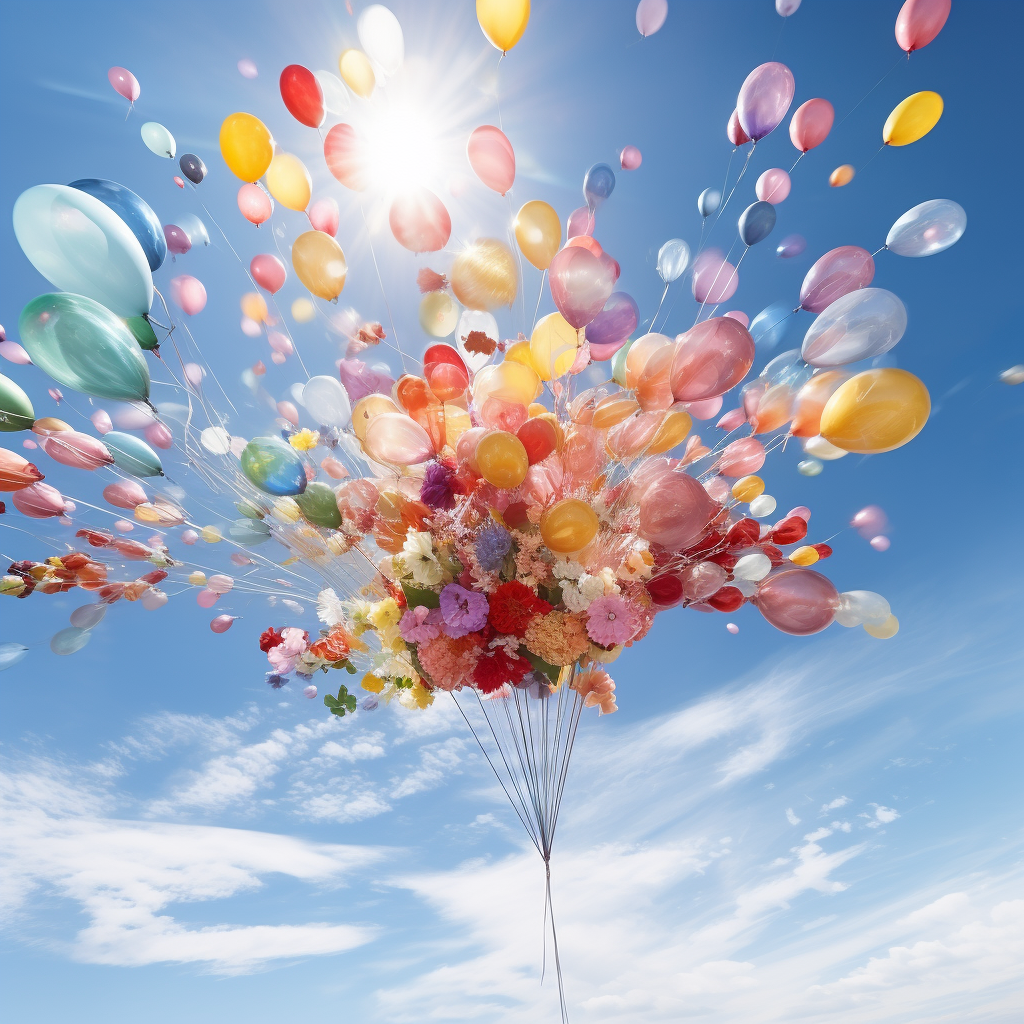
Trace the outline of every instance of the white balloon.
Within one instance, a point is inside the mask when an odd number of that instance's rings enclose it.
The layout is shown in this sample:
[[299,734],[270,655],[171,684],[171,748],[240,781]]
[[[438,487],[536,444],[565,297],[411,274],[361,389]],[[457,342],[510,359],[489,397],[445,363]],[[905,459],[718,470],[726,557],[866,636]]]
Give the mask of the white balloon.
[[940,199],[922,203],[903,214],[893,225],[886,238],[886,249],[901,256],[919,258],[941,252],[955,244],[964,233],[967,221],[966,214],[962,207],[953,201]]
[[688,245],[684,240],[676,238],[669,240],[663,244],[659,251],[657,261],[657,268],[659,275],[666,284],[676,281],[685,271],[690,261],[690,250]]
[[155,610],[166,604],[168,600],[168,595],[164,592],[153,587],[149,587],[142,595],[140,599],[140,603],[145,610]]
[[148,149],[158,156],[171,159],[175,156],[176,150],[175,140],[169,131],[162,125],[156,122],[145,122],[141,128],[141,136]]
[[762,518],[772,514],[776,510],[777,502],[775,498],[768,494],[761,494],[750,502],[748,507],[750,514],[756,518]]
[[775,0],[775,5],[777,13],[783,17],[788,17],[794,13],[800,6],[802,0]]
[[108,608],[107,604],[101,602],[81,606],[73,611],[70,616],[71,625],[83,629],[89,629],[97,625],[104,617]]
[[891,613],[890,605],[885,598],[874,592],[860,590],[841,593],[835,621],[846,627],[852,627],[863,624],[880,625],[888,620]]
[[359,16],[357,23],[357,32],[361,47],[368,57],[381,68],[387,77],[394,75],[402,65],[405,53],[403,32],[397,18],[388,8],[378,4],[373,4],[363,10]]
[[492,314],[484,311],[466,309],[461,314],[456,331],[456,346],[470,370],[475,373],[484,367],[493,357],[494,351],[490,354],[478,351],[471,352],[466,350],[466,341],[471,333],[480,332],[496,344],[501,339],[496,319]]
[[1000,380],[1004,383],[1011,385],[1018,385],[1024,383],[1024,365],[1017,364],[1000,373]]
[[831,461],[847,456],[847,452],[835,446],[819,435],[814,437],[806,439],[803,444],[804,451],[813,458],[824,461]]
[[347,111],[350,104],[349,94],[339,77],[328,71],[317,71],[314,76],[321,88],[323,95],[325,108],[330,114],[341,115]]
[[837,299],[818,315],[808,330],[802,343],[801,356],[809,365],[831,368],[878,356],[890,351],[902,338],[907,326],[907,313],[903,302],[892,292],[879,288],[866,287],[856,290]]
[[231,437],[226,430],[220,427],[207,427],[200,433],[200,441],[202,446],[212,453],[218,455],[226,455],[231,449]]
[[768,556],[758,552],[740,556],[733,569],[734,578],[757,582],[765,578],[771,570],[772,564]]
[[29,648],[21,644],[12,642],[8,643],[0,644],[0,671],[10,668],[21,661],[29,651]]
[[822,462],[815,458],[799,461],[797,468],[799,473],[804,476],[811,477],[819,475],[824,469]]
[[338,427],[344,426],[351,418],[351,406],[347,393],[339,380],[323,375],[311,377],[302,390],[302,402],[309,414],[319,425]]

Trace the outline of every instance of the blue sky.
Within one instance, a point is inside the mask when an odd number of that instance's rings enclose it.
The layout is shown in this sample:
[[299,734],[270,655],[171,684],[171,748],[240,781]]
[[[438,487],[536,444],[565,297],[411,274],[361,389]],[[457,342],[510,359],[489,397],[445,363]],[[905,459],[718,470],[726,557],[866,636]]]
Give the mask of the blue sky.
[[[753,315],[773,301],[793,302],[810,262],[840,243],[877,249],[897,216],[927,198],[954,198],[968,210],[968,232],[951,251],[922,261],[879,254],[875,282],[905,300],[911,324],[894,357],[928,383],[935,410],[916,442],[884,457],[841,459],[812,481],[797,474],[792,449],[765,467],[781,508],[809,504],[814,541],[838,534],[828,570],[840,589],[872,589],[888,596],[903,628],[886,644],[837,626],[809,641],[776,633],[749,607],[732,617],[664,614],[647,640],[616,663],[620,714],[583,722],[560,826],[553,881],[572,1020],[1008,1021],[1018,1019],[1024,931],[1021,830],[1020,447],[1023,391],[998,383],[998,371],[1024,360],[1016,306],[1021,267],[1011,190],[1022,146],[1006,128],[1022,14],[1018,4],[958,1],[939,39],[893,71],[797,170],[773,237],[745,259],[734,307]],[[255,635],[284,614],[261,598],[224,602],[242,620],[221,637],[186,593],[155,614],[118,604],[79,655],[60,660],[45,645],[81,598],[35,596],[0,608],[0,640],[32,644],[29,658],[2,677],[5,1019],[16,1021],[274,1021],[289,1013],[370,1021],[526,1021],[558,1013],[552,978],[539,985],[542,911],[541,867],[450,705],[417,716],[395,709],[338,721],[291,688],[269,691]],[[842,118],[897,61],[892,29],[899,3],[806,1],[783,28],[771,2],[673,3],[663,31],[640,42],[629,3],[536,3],[527,33],[498,69],[468,3],[394,3],[407,41],[406,83],[431,107],[447,141],[500,116],[520,162],[512,205],[542,197],[565,217],[579,202],[584,169],[633,143],[645,154],[641,170],[621,174],[595,234],[623,266],[621,285],[650,317],[661,293],[653,258],[667,237],[698,241],[697,193],[722,181],[730,150],[723,129],[746,72],[774,56],[794,69],[798,101],[825,95]],[[4,7],[2,208],[33,184],[108,176],[141,193],[167,223],[189,211],[204,217],[215,243],[159,270],[157,287],[183,271],[203,279],[211,301],[190,325],[209,363],[234,396],[239,369],[268,352],[237,328],[243,271],[197,201],[204,203],[246,263],[272,240],[241,222],[215,137],[227,112],[251,109],[314,173],[314,194],[338,198],[350,271],[343,302],[389,327],[359,210],[323,167],[317,135],[288,118],[276,88],[285,63],[331,70],[356,31],[342,4],[92,5],[38,3]],[[400,251],[367,211],[399,338],[417,352],[415,271],[427,262]],[[915,146],[876,154],[885,115],[917,89],[938,90],[947,104],[938,128]],[[144,120],[159,120],[211,169],[199,193],[182,192],[137,135]],[[21,306],[48,287],[23,257],[3,217],[0,319],[12,338]],[[502,232],[508,208],[473,185],[451,206],[457,237]],[[742,211],[761,169],[792,164],[794,152],[783,130],[760,145],[729,213]],[[867,503],[882,504],[892,523],[892,549],[881,555],[845,525]],[[330,368],[338,341],[316,324],[292,326],[307,365]],[[105,80],[111,64],[132,68],[143,87],[131,117]],[[3,554],[38,557],[50,552],[40,540],[5,529]],[[41,373],[11,368],[42,414],[53,411]],[[53,468],[66,493],[94,502],[100,485]],[[777,261],[773,244],[796,231],[809,243],[802,258]],[[861,171],[847,189],[828,188],[829,170],[847,161]],[[681,293],[668,332],[688,328],[697,307]],[[297,376],[292,361],[265,378],[277,398]],[[735,218],[726,215],[711,241],[729,248]],[[285,211],[273,220],[292,238],[301,220]],[[259,79],[239,76],[240,58],[256,61]],[[532,305],[540,280],[529,272],[523,294]],[[302,292],[290,278],[282,309]],[[262,414],[241,409],[251,432]]]

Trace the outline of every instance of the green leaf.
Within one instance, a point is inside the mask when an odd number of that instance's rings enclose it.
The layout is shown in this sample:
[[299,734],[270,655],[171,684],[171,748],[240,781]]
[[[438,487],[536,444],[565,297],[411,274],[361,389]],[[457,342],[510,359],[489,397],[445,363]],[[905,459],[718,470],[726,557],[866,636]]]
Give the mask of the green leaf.
[[554,606],[558,606],[562,600],[562,591],[561,586],[557,584],[551,587],[542,585],[538,587],[538,592],[540,596]]
[[439,595],[432,590],[425,588],[417,588],[403,582],[401,585],[406,598],[407,603],[410,608],[421,606],[429,608],[439,608]]
[[523,646],[520,646],[518,653],[529,661],[534,669],[542,673],[550,679],[552,683],[557,683],[561,671],[560,667],[552,665],[548,663],[531,652]]

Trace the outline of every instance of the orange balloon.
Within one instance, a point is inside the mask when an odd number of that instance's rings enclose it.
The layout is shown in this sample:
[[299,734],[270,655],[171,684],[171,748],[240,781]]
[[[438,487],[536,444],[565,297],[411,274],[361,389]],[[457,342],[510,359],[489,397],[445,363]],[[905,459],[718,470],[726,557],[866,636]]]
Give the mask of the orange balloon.
[[513,434],[503,431],[492,431],[481,438],[476,448],[475,457],[482,477],[498,488],[511,489],[518,487],[523,481],[529,468],[529,458],[523,443]]
[[542,539],[551,551],[560,554],[566,554],[578,551],[587,546],[597,534],[599,527],[599,521],[597,515],[587,503],[579,499],[569,498],[557,502],[545,511],[541,519],[540,528]]
[[821,414],[828,399],[849,375],[841,370],[832,370],[815,374],[803,386],[796,395],[794,413],[791,426],[791,433],[798,437],[814,437],[820,433]]

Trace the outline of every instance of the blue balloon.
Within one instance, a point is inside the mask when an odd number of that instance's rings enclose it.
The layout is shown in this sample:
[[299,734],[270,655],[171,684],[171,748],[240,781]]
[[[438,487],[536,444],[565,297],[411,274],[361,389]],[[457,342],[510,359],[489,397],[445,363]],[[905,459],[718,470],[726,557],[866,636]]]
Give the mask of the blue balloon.
[[718,210],[722,197],[721,191],[711,188],[707,188],[699,195],[697,204],[698,210],[702,218],[706,218],[714,213]]
[[596,208],[606,199],[610,196],[615,186],[615,174],[608,165],[600,163],[590,167],[585,177],[583,191],[589,206]]
[[157,270],[163,263],[167,254],[167,247],[161,223],[153,209],[140,197],[122,185],[106,179],[87,178],[70,182],[70,187],[86,192],[102,202],[122,219],[138,240],[147,258],[151,271]]
[[109,451],[117,467],[136,477],[163,476],[161,460],[154,450],[144,441],[130,434],[117,431],[111,431],[103,435],[103,442]]
[[258,437],[249,441],[241,453],[240,462],[242,470],[248,479],[261,490],[274,496],[294,496],[304,492],[308,482],[305,465],[295,448],[283,439],[275,437]]
[[772,204],[765,201],[757,201],[749,206],[741,215],[738,222],[739,235],[744,244],[749,247],[765,239],[772,231],[776,222],[776,213],[775,208]]
[[758,346],[767,349],[775,349],[783,339],[796,318],[792,316],[792,307],[781,302],[770,305],[755,317],[749,325],[749,332]]

